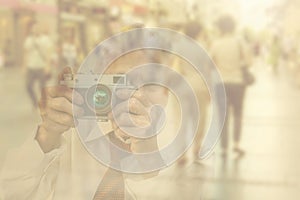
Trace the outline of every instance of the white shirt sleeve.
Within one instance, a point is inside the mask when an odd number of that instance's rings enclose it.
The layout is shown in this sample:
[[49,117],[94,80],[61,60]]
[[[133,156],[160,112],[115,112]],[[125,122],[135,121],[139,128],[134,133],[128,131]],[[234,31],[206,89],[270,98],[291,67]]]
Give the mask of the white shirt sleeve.
[[59,172],[59,167],[60,157],[64,151],[66,146],[65,142],[62,138],[62,145],[57,149],[45,154],[41,149],[37,141],[32,137],[23,144],[20,148],[12,150],[7,154],[5,162],[1,172],[0,181],[0,200],[23,199],[30,199],[35,200],[46,199],[50,199],[53,194],[56,180]]

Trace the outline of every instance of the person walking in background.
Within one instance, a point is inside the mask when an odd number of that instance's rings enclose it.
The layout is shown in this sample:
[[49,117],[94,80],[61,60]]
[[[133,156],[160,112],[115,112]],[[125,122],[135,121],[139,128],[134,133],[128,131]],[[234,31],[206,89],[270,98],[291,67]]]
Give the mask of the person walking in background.
[[35,83],[38,81],[40,90],[44,88],[47,80],[50,73],[49,64],[49,54],[50,50],[51,42],[48,36],[39,32],[37,24],[34,20],[28,24],[28,35],[25,40],[24,47],[24,68],[26,72],[26,87],[34,108],[35,110],[38,106],[38,98],[34,90]]
[[249,66],[251,57],[243,41],[234,34],[235,30],[235,23],[234,19],[230,16],[224,15],[217,20],[217,28],[219,29],[221,36],[213,41],[212,44],[210,53],[220,72],[223,79],[226,92],[226,111],[227,111],[225,123],[223,129],[221,142],[222,152],[225,157],[228,147],[229,139],[229,135],[228,131],[229,127],[228,120],[231,115],[233,118],[233,127],[233,131],[234,143],[233,150],[240,155],[244,155],[244,151],[240,148],[241,130],[242,126],[243,106],[245,90],[245,86],[243,74],[243,66]]
[[5,41],[3,48],[4,64],[5,67],[13,67],[15,65],[13,55],[13,44],[11,39],[9,38],[8,37]]
[[[199,154],[205,133],[206,126],[208,114],[208,110],[210,101],[209,93],[207,89],[206,84],[202,77],[197,72],[192,65],[185,60],[177,58],[173,64],[175,70],[186,79],[192,88],[195,92],[198,102],[199,110],[201,115],[197,132],[192,147],[192,161],[196,161],[199,160]],[[202,24],[197,21],[189,21],[183,28],[184,33],[196,41],[199,41],[201,45],[207,46],[208,41],[205,37],[205,30]],[[181,158],[178,162],[179,165],[185,165],[188,160],[188,156],[189,152],[186,152]],[[206,64],[204,61],[203,65],[207,68]],[[187,142],[190,138],[187,134]],[[201,57],[201,55],[198,56]]]
[[272,40],[271,44],[270,45],[270,49],[269,62],[272,68],[273,73],[276,75],[278,75],[278,69],[280,61],[280,60],[282,53],[281,46],[281,42],[279,38],[279,36],[275,35]]
[[70,29],[68,33],[69,33],[68,36],[64,42],[62,46],[62,55],[64,63],[65,66],[76,67],[77,63],[78,54],[78,50],[76,45],[75,42],[75,34],[73,29]]

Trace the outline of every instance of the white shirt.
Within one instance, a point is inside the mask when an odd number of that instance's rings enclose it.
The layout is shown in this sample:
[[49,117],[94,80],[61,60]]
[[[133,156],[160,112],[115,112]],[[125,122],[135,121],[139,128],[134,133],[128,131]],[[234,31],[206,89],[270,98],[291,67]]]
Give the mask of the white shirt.
[[47,65],[47,60],[49,56],[49,52],[51,48],[51,43],[50,39],[46,36],[41,35],[39,36],[31,36],[27,37],[24,44],[24,48],[26,57],[26,67],[30,69],[44,69]]
[[[77,200],[92,200],[95,193],[108,167],[103,165],[92,157],[82,144],[78,136],[75,132],[69,131],[64,134],[64,139],[60,148],[45,154],[41,149],[37,141],[34,139],[35,133],[19,148],[8,153],[0,177],[0,199],[3,200],[64,200],[68,199]],[[173,200],[181,199],[192,190],[198,193],[202,192],[198,185],[193,182],[183,190],[182,185],[173,180],[169,178],[179,176],[178,171],[173,172],[172,168],[164,170],[163,175],[146,177],[139,175],[136,176],[132,175],[125,176],[125,199],[129,200],[136,199],[146,199],[145,194],[154,193],[161,196],[165,196]],[[169,121],[165,125],[166,133],[160,133],[160,137],[166,137],[168,142],[174,137],[173,133],[176,133],[176,127],[171,119],[167,118]],[[107,147],[103,146],[101,152],[108,154]],[[165,190],[159,191],[162,184],[167,183]],[[188,199],[199,199],[199,195],[192,194],[193,198]],[[94,127],[87,127],[92,133]],[[124,160],[125,163],[131,160]],[[199,171],[199,173],[204,173],[204,171]],[[165,135],[167,133],[172,135]]]
[[245,65],[248,61],[249,52],[246,51],[246,48],[242,41],[233,35],[228,35],[214,40],[212,44],[212,47],[210,53],[220,72],[224,82],[227,83],[242,83],[243,81],[243,77],[241,68]]
[[73,66],[71,67],[75,66],[77,57],[77,52],[76,45],[71,43],[64,43],[62,49],[63,49],[62,53],[63,57],[66,61],[66,64],[69,66]]
[[[63,200],[68,199],[77,200],[92,199],[107,169],[107,167],[101,164],[92,157],[86,150],[80,142],[77,134],[69,132],[65,134],[65,139],[61,147],[45,154],[41,149],[38,143],[35,139],[31,138],[23,144],[23,146],[13,151],[8,154],[1,175],[0,190],[2,189],[0,195],[0,199],[11,200],[27,199],[34,200]],[[126,192],[126,199],[132,199],[128,192]],[[129,186],[125,184],[127,188]]]

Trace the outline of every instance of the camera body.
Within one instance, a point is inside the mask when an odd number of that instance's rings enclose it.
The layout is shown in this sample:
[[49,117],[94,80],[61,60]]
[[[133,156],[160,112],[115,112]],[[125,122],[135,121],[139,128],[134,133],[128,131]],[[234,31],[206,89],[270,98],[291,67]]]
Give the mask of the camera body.
[[114,92],[115,90],[124,88],[131,89],[134,87],[127,83],[127,78],[125,74],[75,74],[77,75],[71,74],[64,74],[63,79],[60,84],[65,85],[70,88],[72,88],[81,95],[84,99],[84,104],[81,106],[84,110],[84,115],[80,118],[89,119],[96,119],[100,121],[108,121],[108,114],[111,110],[111,108]]

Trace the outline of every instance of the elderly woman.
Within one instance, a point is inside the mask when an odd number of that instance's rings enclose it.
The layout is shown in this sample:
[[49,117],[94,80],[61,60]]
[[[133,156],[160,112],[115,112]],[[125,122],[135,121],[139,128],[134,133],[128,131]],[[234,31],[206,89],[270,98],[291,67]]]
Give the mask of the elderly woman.
[[219,18],[217,22],[217,27],[220,32],[220,37],[214,40],[211,47],[211,55],[219,70],[223,79],[226,92],[226,112],[227,110],[226,120],[223,128],[221,145],[222,145],[223,154],[226,155],[227,150],[228,146],[228,119],[230,115],[234,118],[229,121],[233,121],[233,129],[234,145],[233,150],[240,155],[244,153],[241,149],[239,145],[240,140],[241,136],[241,131],[243,111],[243,106],[245,90],[245,84],[243,76],[243,67],[249,66],[250,62],[249,52],[248,52],[246,47],[242,40],[235,34],[235,22],[232,17],[227,15]]

